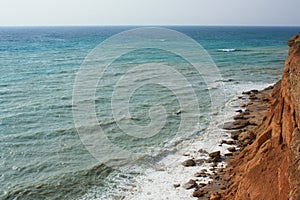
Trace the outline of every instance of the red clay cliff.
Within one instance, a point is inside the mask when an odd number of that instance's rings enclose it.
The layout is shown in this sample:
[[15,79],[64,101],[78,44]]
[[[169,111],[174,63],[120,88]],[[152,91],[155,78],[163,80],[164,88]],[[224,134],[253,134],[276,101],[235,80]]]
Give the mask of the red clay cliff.
[[229,161],[228,169],[225,175],[232,184],[222,193],[222,199],[247,200],[274,200],[300,200],[300,33],[287,41],[290,48],[288,57],[286,61],[281,81],[276,84],[272,92],[268,98],[270,105],[266,115],[254,131],[256,139],[250,144],[245,147],[236,157]]

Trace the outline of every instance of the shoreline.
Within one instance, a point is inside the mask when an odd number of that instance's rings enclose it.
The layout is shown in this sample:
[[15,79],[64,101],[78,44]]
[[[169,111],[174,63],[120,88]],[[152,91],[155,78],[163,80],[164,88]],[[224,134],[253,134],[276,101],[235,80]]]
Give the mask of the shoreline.
[[[253,90],[242,93],[249,96],[249,103],[244,105],[245,110],[238,110],[239,114],[234,117],[235,122],[223,124],[225,129],[231,130],[231,138],[237,141],[236,143],[240,149],[237,153],[233,152],[231,158],[225,159],[228,164],[224,169],[218,170],[213,181],[203,187],[196,184],[193,194],[198,200],[205,199],[215,200],[228,199],[244,199],[248,200],[255,199],[284,199],[296,200],[300,199],[300,191],[299,187],[300,181],[300,117],[299,113],[300,109],[300,94],[299,90],[300,82],[300,34],[292,37],[287,43],[290,48],[288,53],[281,79],[273,87],[269,87],[261,91]],[[220,152],[215,152],[210,154],[210,158],[217,155],[220,157]]]
[[[222,194],[225,190],[229,188],[232,183],[231,178],[232,174],[230,174],[234,166],[231,165],[231,161],[235,159],[240,152],[247,146],[253,143],[256,138],[255,131],[260,123],[264,118],[266,114],[269,110],[271,105],[270,101],[270,97],[274,86],[270,86],[262,90],[253,90],[244,92],[237,98],[242,99],[247,99],[247,103],[241,105],[241,109],[234,111],[237,113],[233,118],[234,121],[224,123],[223,129],[228,131],[230,135],[231,140],[222,140],[219,145],[223,146],[225,144],[230,146],[226,149],[230,152],[222,155],[218,151],[210,153],[210,160],[207,161],[211,163],[211,159],[217,159],[216,162],[212,162],[213,164],[221,161],[226,163],[226,166],[224,167],[215,168],[215,172],[212,175],[205,173],[200,174],[203,176],[209,176],[212,180],[207,185],[201,184],[196,185],[193,191],[192,196],[199,200],[210,199],[217,200],[222,199]],[[273,84],[275,85],[279,83]]]
[[[236,115],[241,113],[235,111],[241,111],[245,112],[249,103],[253,98],[246,94],[242,94],[241,88],[248,90],[257,91],[252,88],[264,89],[263,88],[270,88],[272,84],[264,84],[250,85],[246,84],[236,89],[233,95],[222,110],[208,129],[208,136],[201,138],[195,138],[189,141],[186,141],[188,145],[186,145],[182,148],[178,146],[177,151],[163,158],[156,164],[159,168],[150,168],[146,170],[142,174],[138,176],[135,183],[138,187],[132,192],[120,194],[125,199],[174,199],[180,199],[193,200],[198,198],[207,199],[211,193],[224,188],[224,184],[220,184],[220,178],[224,172],[224,169],[227,165],[227,159],[235,155],[240,148],[237,141],[232,139],[231,130],[225,130],[223,126],[232,124]],[[209,153],[218,152],[219,150],[220,154],[214,156]],[[207,192],[199,192],[204,189]]]

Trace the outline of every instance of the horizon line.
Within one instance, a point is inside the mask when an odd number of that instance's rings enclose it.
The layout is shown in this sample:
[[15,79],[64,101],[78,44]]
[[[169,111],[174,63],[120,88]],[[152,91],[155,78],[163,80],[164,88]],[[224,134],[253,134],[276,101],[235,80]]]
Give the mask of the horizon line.
[[158,26],[181,27],[186,27],[190,26],[197,27],[224,27],[300,27],[300,25],[284,25],[280,24],[276,25],[266,24],[267,25],[257,24],[258,25],[252,24],[48,24],[50,25],[42,24],[26,24],[22,25],[0,25],[0,27],[137,27],[154,26]]

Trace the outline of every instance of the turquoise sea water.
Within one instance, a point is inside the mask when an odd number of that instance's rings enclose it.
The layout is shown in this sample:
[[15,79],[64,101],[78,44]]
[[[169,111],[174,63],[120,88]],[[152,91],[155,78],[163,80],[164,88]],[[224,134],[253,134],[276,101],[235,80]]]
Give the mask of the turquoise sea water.
[[[76,199],[87,193],[91,188],[98,187],[100,199],[113,199],[110,195],[124,182],[128,183],[136,174],[123,172],[100,163],[90,154],[82,143],[75,128],[72,112],[72,97],[75,77],[83,61],[90,51],[103,41],[113,35],[135,27],[0,27],[0,190],[0,199]],[[150,85],[140,88],[130,100],[130,111],[136,124],[145,125],[149,123],[148,110],[153,105],[163,105],[166,109],[167,117],[167,123],[160,134],[146,139],[139,139],[123,134],[111,115],[110,100],[114,85],[126,70],[134,63],[163,63],[174,67],[182,72],[187,79],[195,83],[195,89],[201,101],[199,107],[201,114],[201,129],[186,134],[191,138],[197,137],[203,133],[213,112],[209,109],[210,103],[207,87],[201,76],[195,75],[183,59],[170,53],[155,49],[141,49],[122,56],[112,64],[112,70],[106,72],[105,77],[99,84],[96,91],[95,108],[98,120],[110,141],[121,148],[134,152],[141,152],[145,154],[145,160],[154,160],[168,151],[166,145],[174,136],[174,130],[178,128],[180,117],[175,114],[179,107],[179,103],[174,94],[164,87],[154,85]],[[289,38],[300,31],[300,27],[166,27],[185,34],[201,44],[208,52],[219,69],[228,92],[227,99],[236,94],[230,93],[231,86],[273,83],[280,79],[282,70],[288,49],[286,42]]]

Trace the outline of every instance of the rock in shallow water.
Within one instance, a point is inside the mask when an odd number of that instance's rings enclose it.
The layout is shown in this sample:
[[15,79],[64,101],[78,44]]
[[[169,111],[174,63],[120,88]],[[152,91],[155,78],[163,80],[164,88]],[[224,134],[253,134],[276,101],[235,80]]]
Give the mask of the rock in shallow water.
[[233,152],[237,151],[236,150],[236,148],[234,147],[230,147],[229,146],[228,151]]
[[190,180],[182,186],[186,189],[190,189],[194,188],[198,186],[195,180],[191,179]]
[[196,162],[192,159],[187,159],[189,160],[184,160],[186,161],[182,162],[182,165],[186,167],[195,166],[196,164]]
[[220,157],[220,151],[216,151],[211,153],[210,152],[209,157],[213,158],[218,157]]

